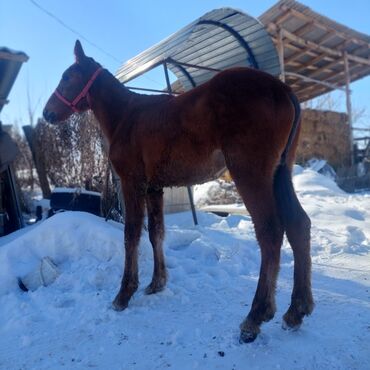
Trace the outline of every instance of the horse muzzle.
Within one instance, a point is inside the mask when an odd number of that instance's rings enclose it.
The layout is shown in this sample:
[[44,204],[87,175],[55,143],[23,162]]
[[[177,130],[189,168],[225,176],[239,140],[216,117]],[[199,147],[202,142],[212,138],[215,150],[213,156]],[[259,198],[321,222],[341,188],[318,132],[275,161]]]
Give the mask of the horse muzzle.
[[57,121],[57,117],[55,113],[49,111],[45,108],[43,112],[43,116],[45,120],[49,123],[51,123],[51,124],[56,122]]

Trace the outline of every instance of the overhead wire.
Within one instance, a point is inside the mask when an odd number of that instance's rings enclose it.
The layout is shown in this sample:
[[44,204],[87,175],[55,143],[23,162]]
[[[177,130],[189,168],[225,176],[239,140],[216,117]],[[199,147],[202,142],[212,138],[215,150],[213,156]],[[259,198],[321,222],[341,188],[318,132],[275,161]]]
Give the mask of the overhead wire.
[[[121,60],[105,50],[101,47],[95,43],[91,41],[82,34],[68,25],[64,21],[54,14],[48,10],[46,9],[37,2],[34,0],[29,0],[34,6],[47,15],[62,26],[63,27],[77,36],[110,58],[115,61],[120,65],[121,64]],[[146,78],[150,81],[155,83],[160,86],[164,85],[160,83],[149,77],[144,74],[142,77]]]
[[79,32],[74,29],[65,23],[65,22],[43,7],[34,0],[29,0],[33,5],[53,19],[57,22],[62,26],[82,39],[86,42],[100,51],[115,61],[120,64],[121,62],[120,60],[113,55],[102,48],[95,43],[91,41]]

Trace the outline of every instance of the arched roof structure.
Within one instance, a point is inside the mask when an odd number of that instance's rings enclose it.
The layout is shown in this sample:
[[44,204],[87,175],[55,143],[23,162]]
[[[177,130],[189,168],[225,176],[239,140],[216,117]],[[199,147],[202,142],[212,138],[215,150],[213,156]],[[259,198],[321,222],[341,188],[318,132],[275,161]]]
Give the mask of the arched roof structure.
[[162,64],[166,65],[175,75],[183,90],[188,90],[207,81],[218,71],[237,66],[247,66],[263,70],[275,76],[279,75],[280,71],[279,58],[274,43],[262,24],[256,19],[238,10],[230,8],[220,8],[207,13],[187,26],[123,64],[115,75],[121,82],[125,83]]

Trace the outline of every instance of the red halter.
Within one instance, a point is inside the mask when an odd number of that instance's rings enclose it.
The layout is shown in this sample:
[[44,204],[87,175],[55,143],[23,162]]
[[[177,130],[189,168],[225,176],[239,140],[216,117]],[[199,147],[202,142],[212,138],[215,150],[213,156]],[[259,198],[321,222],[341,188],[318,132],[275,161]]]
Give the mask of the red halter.
[[99,67],[93,74],[83,89],[72,102],[69,101],[59,93],[57,89],[54,91],[54,95],[65,104],[69,107],[75,112],[82,112],[75,106],[85,97],[86,97],[91,86],[99,74],[103,69],[102,67]]

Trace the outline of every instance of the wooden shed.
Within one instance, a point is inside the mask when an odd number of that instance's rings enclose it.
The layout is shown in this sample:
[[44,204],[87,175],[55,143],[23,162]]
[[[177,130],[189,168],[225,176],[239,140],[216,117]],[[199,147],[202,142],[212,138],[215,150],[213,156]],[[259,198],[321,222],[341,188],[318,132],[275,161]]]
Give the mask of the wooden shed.
[[[359,32],[318,13],[296,0],[280,0],[258,18],[265,26],[278,50],[281,69],[281,79],[289,84],[302,102],[307,101],[334,90],[341,90],[345,94],[346,102],[347,123],[350,127],[346,132],[351,152],[350,162],[354,162],[353,147],[352,109],[350,83],[370,75],[370,36]],[[322,126],[327,124],[327,115],[323,114]]]
[[[18,153],[18,148],[7,133],[3,129],[2,124],[0,120],[0,236],[5,235],[18,229],[23,226],[23,220],[18,197],[14,175],[12,167],[12,163]],[[22,52],[18,52],[5,48],[0,48],[0,112],[8,102],[7,98],[15,81],[22,64],[28,60],[28,56]]]

